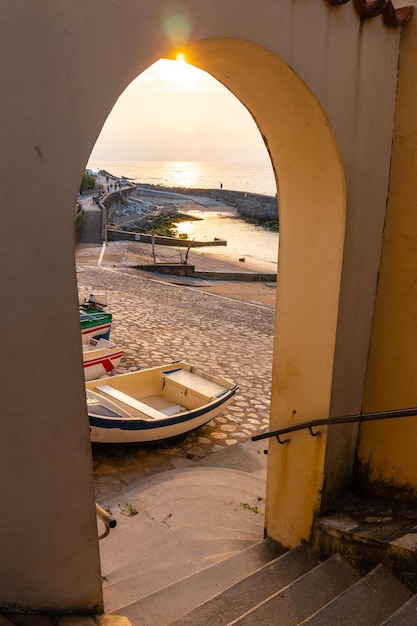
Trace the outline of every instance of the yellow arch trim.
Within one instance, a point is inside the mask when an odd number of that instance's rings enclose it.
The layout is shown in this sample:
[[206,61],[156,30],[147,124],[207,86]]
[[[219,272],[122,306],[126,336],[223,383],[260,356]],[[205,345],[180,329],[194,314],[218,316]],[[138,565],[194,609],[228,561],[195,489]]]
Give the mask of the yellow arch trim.
[[[344,171],[337,145],[327,118],[315,95],[289,66],[269,50],[250,42],[236,39],[211,39],[195,43],[181,50],[189,62],[206,71],[227,87],[250,111],[266,143],[277,178],[280,213],[280,241],[278,275],[276,325],[271,408],[271,428],[329,414],[344,242],[346,203]],[[269,448],[266,527],[268,534],[289,547],[297,545],[302,538],[309,538],[315,514],[319,508],[324,469],[325,437],[310,438],[308,434],[295,436],[290,444],[281,447],[272,439]]]

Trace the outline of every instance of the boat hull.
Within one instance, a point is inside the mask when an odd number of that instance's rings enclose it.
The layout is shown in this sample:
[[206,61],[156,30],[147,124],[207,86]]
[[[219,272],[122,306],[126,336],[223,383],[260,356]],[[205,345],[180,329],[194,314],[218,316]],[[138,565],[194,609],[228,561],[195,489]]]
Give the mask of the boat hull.
[[[160,401],[166,402],[166,413],[145,404],[146,397],[135,399],[119,390],[115,391],[111,385],[117,385],[116,379],[122,379],[120,387],[127,389],[129,381],[125,377],[134,376],[129,374],[106,378],[86,384],[91,443],[101,444],[154,444],[181,437],[206,424],[219,415],[233,400],[239,386],[230,381],[216,377],[202,380],[190,381],[189,367],[193,373],[195,368],[183,362],[172,369],[167,366],[143,370],[145,382],[147,372],[158,369],[157,374],[161,374],[162,386]],[[110,396],[106,396],[107,392],[131,399],[131,405],[119,401]],[[189,376],[185,385],[169,378],[175,376]],[[204,385],[206,389],[211,386],[210,391],[215,394],[205,399],[201,390]],[[181,402],[169,408],[167,403]],[[182,406],[186,403],[193,404],[192,408]],[[153,395],[153,402],[155,406],[157,396]],[[196,383],[199,388],[194,388]]]
[[123,355],[123,351],[117,346],[102,338],[97,341],[95,338],[88,338],[86,342],[83,337],[83,352],[84,374],[86,381],[90,381],[98,378],[113,371],[119,364]]
[[83,337],[89,337],[109,339],[112,320],[112,314],[103,312],[90,312],[80,311],[80,317],[81,333]]
[[127,422],[127,420],[122,423],[118,421],[110,425],[109,423],[103,424],[103,421],[99,418],[89,415],[90,429],[90,439],[92,443],[103,444],[157,444],[165,441],[179,438],[198,428],[205,425],[220,414],[233,400],[233,395],[228,400],[223,402],[218,406],[198,414],[190,415],[183,421],[173,420],[172,423],[163,425],[146,422],[136,423]]

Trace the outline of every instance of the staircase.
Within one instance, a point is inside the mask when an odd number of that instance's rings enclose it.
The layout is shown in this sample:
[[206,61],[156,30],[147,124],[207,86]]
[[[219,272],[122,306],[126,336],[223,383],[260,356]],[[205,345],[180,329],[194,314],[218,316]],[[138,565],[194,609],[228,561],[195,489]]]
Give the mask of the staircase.
[[288,552],[270,539],[263,540],[263,496],[265,481],[263,472],[247,473],[232,469],[199,467],[165,472],[148,479],[140,488],[124,494],[124,501],[108,503],[119,524],[101,546],[103,582],[106,612],[127,617],[133,626],[191,625],[196,626],[257,625],[356,625],[417,625],[417,596],[380,564],[365,575],[361,575],[342,555],[336,554],[321,561],[306,543]]
[[84,215],[79,235],[78,243],[83,244],[102,244],[102,239],[101,235],[102,229],[102,211],[99,205],[91,204],[86,203],[84,210]]

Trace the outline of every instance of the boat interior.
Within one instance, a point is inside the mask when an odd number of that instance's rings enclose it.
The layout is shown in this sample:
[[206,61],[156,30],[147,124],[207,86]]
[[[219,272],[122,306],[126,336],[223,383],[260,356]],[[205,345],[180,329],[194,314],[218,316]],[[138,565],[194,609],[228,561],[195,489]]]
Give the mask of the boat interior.
[[191,366],[183,367],[176,363],[174,368],[161,367],[144,370],[131,374],[103,378],[86,384],[89,409],[103,401],[113,411],[121,413],[123,417],[127,417],[147,419],[162,419],[201,407],[214,401],[228,391],[234,385],[226,380],[208,375],[198,370],[191,371]]

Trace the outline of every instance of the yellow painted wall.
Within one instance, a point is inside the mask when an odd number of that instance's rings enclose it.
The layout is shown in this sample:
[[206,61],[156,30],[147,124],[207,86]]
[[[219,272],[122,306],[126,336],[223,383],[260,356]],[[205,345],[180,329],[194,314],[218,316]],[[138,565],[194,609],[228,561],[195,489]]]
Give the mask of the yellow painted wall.
[[[389,195],[373,328],[363,407],[365,412],[411,407],[417,407],[417,124],[417,85],[416,74],[417,52],[417,22],[414,16],[404,30],[401,48],[397,102]],[[360,488],[393,497],[408,498],[417,496],[417,417],[363,425],[360,430],[360,441],[356,471]]]
[[[271,411],[271,428],[276,428],[281,424],[329,414],[338,314],[346,215],[345,211],[346,199],[343,167],[334,136],[328,120],[316,97],[286,63],[264,48],[244,41],[221,39],[199,42],[183,49],[189,61],[210,73],[227,86],[251,112],[265,138],[278,179],[280,215],[280,232],[276,332]],[[301,434],[289,445],[281,446],[272,441],[269,453],[266,526],[268,534],[286,545],[296,545],[300,539],[308,537],[315,511],[320,506],[325,454],[326,435],[312,439],[309,435]]]

